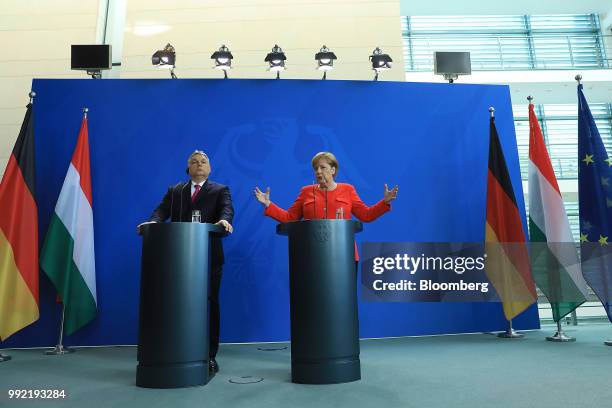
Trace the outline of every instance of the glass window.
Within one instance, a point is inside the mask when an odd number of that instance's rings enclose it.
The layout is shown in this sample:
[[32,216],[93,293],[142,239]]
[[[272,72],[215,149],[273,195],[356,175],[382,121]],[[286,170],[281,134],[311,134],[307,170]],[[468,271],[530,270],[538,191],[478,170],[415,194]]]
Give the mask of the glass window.
[[406,71],[433,71],[433,51],[470,51],[473,70],[516,70],[539,69],[598,68],[609,67],[605,56],[598,14],[585,14],[583,15],[549,15],[473,16],[412,16],[402,17],[403,46]]

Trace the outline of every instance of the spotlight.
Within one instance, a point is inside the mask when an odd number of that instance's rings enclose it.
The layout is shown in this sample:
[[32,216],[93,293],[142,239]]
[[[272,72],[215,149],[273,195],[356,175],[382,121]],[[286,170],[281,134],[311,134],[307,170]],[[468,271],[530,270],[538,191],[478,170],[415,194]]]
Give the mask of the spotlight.
[[177,78],[174,72],[176,57],[175,49],[169,42],[163,50],[159,50],[154,53],[152,57],[152,65],[156,66],[160,68],[165,68],[170,70],[170,74],[173,79]]
[[224,78],[227,79],[227,72],[231,67],[231,61],[233,58],[233,56],[229,50],[224,44],[219,49],[219,50],[214,52],[210,58],[215,60],[215,66],[212,68],[222,70],[224,73]]
[[268,53],[264,61],[269,63],[269,71],[277,73],[276,79],[280,79],[280,71],[285,71],[285,60],[287,59],[284,53],[281,48],[277,45],[275,45],[270,53]]
[[388,54],[384,54],[382,50],[377,46],[372,55],[368,58],[372,61],[372,69],[375,70],[375,76],[374,80],[377,81],[379,72],[386,70],[391,69],[392,64],[392,59]]
[[316,59],[318,64],[317,69],[325,72],[322,79],[325,80],[326,78],[326,72],[333,69],[333,61],[337,59],[336,55],[332,52],[324,45],[323,45],[319,52],[315,56],[315,61]]

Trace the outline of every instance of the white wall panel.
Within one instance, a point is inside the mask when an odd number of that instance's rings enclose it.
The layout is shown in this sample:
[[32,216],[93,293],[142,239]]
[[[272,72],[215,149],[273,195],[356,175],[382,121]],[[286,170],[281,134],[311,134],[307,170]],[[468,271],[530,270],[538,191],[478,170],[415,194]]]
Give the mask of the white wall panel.
[[83,73],[70,71],[70,44],[78,44],[95,43],[99,0],[29,0],[25,1],[5,0],[0,8],[0,42],[2,49],[0,56],[0,88],[2,95],[0,99],[0,175],[3,173],[25,113],[25,106],[29,100],[28,96],[33,78],[56,78],[83,77]]

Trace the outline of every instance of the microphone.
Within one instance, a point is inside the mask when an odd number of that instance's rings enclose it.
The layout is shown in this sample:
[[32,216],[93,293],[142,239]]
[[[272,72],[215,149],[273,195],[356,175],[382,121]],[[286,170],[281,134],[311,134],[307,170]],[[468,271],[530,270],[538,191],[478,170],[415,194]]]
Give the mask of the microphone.
[[170,216],[170,222],[172,222],[173,208],[173,201],[175,189],[173,186],[170,188],[171,196],[171,206],[170,213],[169,218]]
[[316,211],[316,181],[313,181],[313,198],[314,214],[313,219],[316,219],[317,216]]
[[328,215],[327,217],[328,211],[328,191],[326,187],[325,192],[325,204],[324,211],[325,209],[324,219],[328,219]]
[[180,210],[178,218],[178,222],[181,222],[182,212],[182,206],[183,202],[182,197],[183,199],[182,195],[185,188],[190,182],[186,182],[181,189],[180,194]]

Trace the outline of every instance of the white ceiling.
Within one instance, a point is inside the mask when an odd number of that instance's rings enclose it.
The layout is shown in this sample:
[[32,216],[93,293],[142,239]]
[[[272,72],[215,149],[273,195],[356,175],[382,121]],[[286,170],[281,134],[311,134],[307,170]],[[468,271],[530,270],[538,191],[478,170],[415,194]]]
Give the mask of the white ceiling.
[[432,1],[412,0],[400,0],[401,15],[500,15],[523,14],[567,14],[598,13],[604,15],[612,11],[612,1],[608,0],[518,0],[506,1],[494,0],[490,1],[474,0],[451,1],[447,0]]

